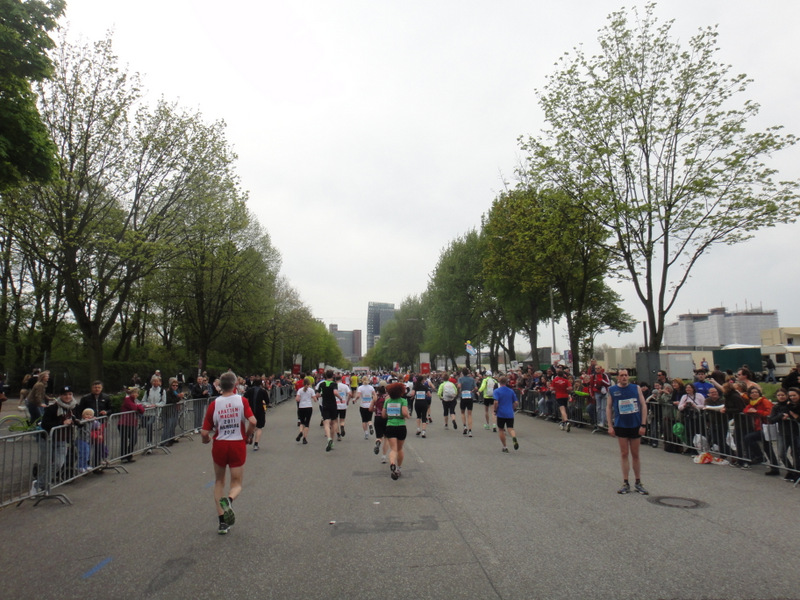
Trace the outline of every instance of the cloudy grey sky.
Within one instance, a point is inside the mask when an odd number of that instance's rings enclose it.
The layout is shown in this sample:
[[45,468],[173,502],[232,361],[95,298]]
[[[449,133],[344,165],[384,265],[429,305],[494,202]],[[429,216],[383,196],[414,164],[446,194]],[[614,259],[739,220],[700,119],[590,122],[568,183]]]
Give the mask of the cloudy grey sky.
[[[160,96],[200,110],[208,120],[226,120],[229,139],[239,155],[238,171],[254,211],[283,255],[282,271],[317,317],[342,329],[365,328],[368,301],[400,303],[406,296],[423,292],[440,251],[449,241],[476,226],[523,157],[516,138],[540,133],[543,118],[536,97],[559,56],[580,44],[591,53],[608,14],[622,7],[622,0],[565,0],[561,2],[445,0],[296,0],[292,2],[228,0],[68,0],[67,17],[71,38],[100,39],[110,30],[121,62],[143,75],[145,87],[153,101]],[[672,31],[684,42],[701,26],[719,24],[720,59],[754,79],[748,94],[762,106],[758,126],[781,124],[791,133],[800,134],[798,43],[800,4],[793,0],[663,0],[656,11],[661,18],[677,20]],[[800,305],[797,301],[797,224],[760,232],[753,241],[730,248],[717,248],[704,258],[667,319],[717,306],[742,309],[752,305],[778,310],[781,326],[800,326]],[[774,158],[782,179],[800,179],[800,148],[795,147]],[[625,308],[640,320],[645,316],[629,285],[621,283]],[[642,341],[641,327],[634,335],[605,335],[597,341],[615,345]],[[557,334],[559,350],[567,344],[562,333]],[[549,340],[547,325],[539,333]]]

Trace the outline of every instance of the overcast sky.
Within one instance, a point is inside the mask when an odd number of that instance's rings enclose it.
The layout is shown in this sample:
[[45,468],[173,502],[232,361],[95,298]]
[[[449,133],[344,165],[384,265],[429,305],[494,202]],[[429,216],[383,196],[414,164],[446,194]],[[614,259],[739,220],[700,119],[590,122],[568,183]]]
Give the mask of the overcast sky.
[[[516,138],[540,133],[543,123],[536,96],[560,55],[581,44],[590,54],[609,13],[622,7],[622,0],[565,0],[561,2],[441,0],[296,0],[289,2],[226,0],[68,0],[66,18],[72,39],[100,40],[110,30],[121,62],[141,74],[151,100],[161,96],[202,112],[207,120],[225,120],[229,139],[239,156],[238,171],[250,205],[283,256],[282,271],[317,317],[342,329],[365,329],[368,301],[401,303],[406,296],[423,292],[442,248],[479,222],[523,158]],[[758,126],[781,124],[791,133],[800,134],[798,43],[800,3],[793,0],[663,0],[656,10],[661,18],[676,20],[673,31],[683,42],[701,26],[719,24],[720,59],[754,79],[748,95],[762,105]],[[712,307],[777,309],[781,326],[800,326],[798,224],[759,232],[754,240],[731,248],[716,248],[700,262],[667,321],[684,312],[703,312]],[[775,157],[780,179],[800,179],[800,148],[792,148]],[[628,284],[616,285],[625,297],[624,308],[640,320],[646,315]],[[598,340],[615,346],[644,340],[641,326],[631,335],[606,334]],[[550,340],[549,326],[540,326],[540,340]],[[561,351],[568,343],[559,330],[557,344]]]

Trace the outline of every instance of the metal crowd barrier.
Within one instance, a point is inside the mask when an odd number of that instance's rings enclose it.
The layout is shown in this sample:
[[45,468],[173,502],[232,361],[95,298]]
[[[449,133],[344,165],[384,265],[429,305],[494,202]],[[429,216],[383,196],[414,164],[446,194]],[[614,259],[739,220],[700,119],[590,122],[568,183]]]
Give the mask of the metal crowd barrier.
[[47,447],[47,434],[42,430],[35,430],[11,434],[0,438],[0,507],[15,503],[19,504],[25,500],[39,494],[38,489],[34,488],[33,484],[38,475],[38,466],[41,446]]
[[[739,464],[762,464],[768,468],[786,471],[795,481],[795,486],[800,485],[800,428],[796,422],[784,421],[774,424],[767,424],[767,419],[763,419],[764,424],[760,430],[756,430],[754,417],[744,413],[731,420],[723,413],[707,410],[690,413],[681,413],[671,405],[648,403],[648,421],[643,443],[673,452],[694,454],[705,451]],[[554,399],[549,394],[535,391],[526,391],[521,398],[521,412],[560,421]],[[590,396],[573,395],[567,409],[569,419],[573,424],[597,427],[598,417],[595,403]],[[676,422],[681,424],[680,435],[675,433]]]
[[295,395],[294,390],[294,386],[290,384],[280,386],[273,386],[270,390],[270,404],[275,406],[294,397]]

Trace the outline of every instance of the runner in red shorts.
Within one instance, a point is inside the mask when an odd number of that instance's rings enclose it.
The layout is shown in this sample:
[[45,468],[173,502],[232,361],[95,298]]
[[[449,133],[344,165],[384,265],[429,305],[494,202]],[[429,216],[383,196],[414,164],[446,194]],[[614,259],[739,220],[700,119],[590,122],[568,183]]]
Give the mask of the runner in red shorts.
[[[243,473],[246,456],[246,445],[252,442],[256,421],[249,403],[244,401],[240,395],[235,393],[237,378],[235,374],[229,371],[220,376],[221,395],[211,402],[207,409],[201,433],[203,443],[211,442],[210,431],[215,431],[212,453],[215,475],[214,497],[219,521],[218,534],[227,534],[235,519],[232,503],[242,490]],[[224,496],[227,468],[230,468],[230,483],[228,495]],[[245,434],[245,422],[248,428]]]

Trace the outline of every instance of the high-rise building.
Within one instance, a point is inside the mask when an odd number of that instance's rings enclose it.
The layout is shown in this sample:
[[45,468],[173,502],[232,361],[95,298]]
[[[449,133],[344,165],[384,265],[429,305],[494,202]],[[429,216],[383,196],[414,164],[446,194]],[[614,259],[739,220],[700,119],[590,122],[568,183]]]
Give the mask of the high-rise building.
[[338,330],[338,324],[329,324],[329,330],[334,336],[345,358],[353,363],[357,363],[361,360],[362,352],[361,336],[362,330],[354,330],[350,331]]
[[393,303],[369,302],[368,306],[367,325],[367,350],[371,349],[375,344],[376,339],[380,336],[382,327],[389,321],[394,318],[395,308]]
[[708,313],[678,315],[678,322],[667,325],[664,330],[664,345],[671,346],[722,346],[730,344],[738,344],[761,345],[761,330],[778,328],[778,318],[777,311],[751,308],[742,311],[728,312],[725,307],[711,308]]

